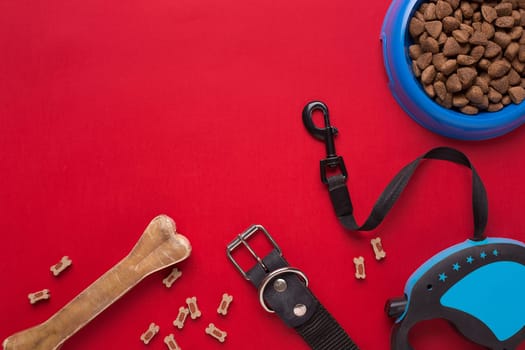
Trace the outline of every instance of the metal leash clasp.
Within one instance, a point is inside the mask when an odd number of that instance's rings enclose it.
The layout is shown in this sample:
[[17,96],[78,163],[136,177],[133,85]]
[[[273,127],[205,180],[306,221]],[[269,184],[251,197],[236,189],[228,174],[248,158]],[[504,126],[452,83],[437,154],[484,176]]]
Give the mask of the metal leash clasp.
[[[334,139],[338,132],[336,128],[330,124],[328,108],[323,102],[317,101],[312,101],[305,106],[302,113],[302,119],[305,126],[309,133],[317,139],[325,142],[326,150],[326,158],[320,161],[320,167],[321,179],[324,184],[328,184],[327,175],[327,168],[334,169],[338,168],[341,174],[346,179],[348,174],[342,157],[337,155],[336,152]],[[323,114],[325,128],[318,128],[313,121],[313,113],[316,111],[321,111]]]

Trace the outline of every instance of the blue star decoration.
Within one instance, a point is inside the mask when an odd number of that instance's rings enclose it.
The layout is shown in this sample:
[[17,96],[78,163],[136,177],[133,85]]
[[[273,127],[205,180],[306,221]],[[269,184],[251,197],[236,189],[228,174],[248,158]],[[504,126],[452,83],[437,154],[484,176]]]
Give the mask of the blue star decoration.
[[444,282],[445,282],[448,277],[445,273],[440,273],[439,276],[439,281]]
[[482,251],[480,255],[481,259],[485,259],[487,255],[485,251]]
[[472,264],[474,260],[475,259],[471,256],[470,256],[466,258],[466,262],[470,264]]
[[456,263],[452,265],[453,270],[455,271],[459,271],[461,267],[459,263]]
[[499,251],[496,249],[494,249],[492,253],[494,256],[498,256],[499,255]]

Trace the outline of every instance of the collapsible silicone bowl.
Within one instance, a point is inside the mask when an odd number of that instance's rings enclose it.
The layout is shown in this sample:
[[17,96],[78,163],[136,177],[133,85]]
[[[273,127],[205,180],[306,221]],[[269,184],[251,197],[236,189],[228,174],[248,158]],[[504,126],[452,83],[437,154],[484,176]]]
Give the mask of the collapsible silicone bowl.
[[389,87],[397,101],[409,116],[424,127],[436,133],[452,138],[466,140],[482,140],[496,137],[505,134],[525,122],[525,102],[518,105],[511,104],[496,112],[483,112],[472,116],[442,107],[434,101],[425,93],[421,84],[414,75],[411,68],[411,60],[408,54],[408,48],[412,43],[408,30],[408,24],[414,13],[425,0],[393,0],[384,19],[381,34],[384,64],[389,80]]

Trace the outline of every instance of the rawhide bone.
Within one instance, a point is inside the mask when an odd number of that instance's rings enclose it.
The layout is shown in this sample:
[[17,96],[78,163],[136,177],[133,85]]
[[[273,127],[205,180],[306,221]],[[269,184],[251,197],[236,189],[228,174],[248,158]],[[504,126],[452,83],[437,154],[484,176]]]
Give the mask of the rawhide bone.
[[152,220],[130,253],[61,309],[46,321],[36,326],[15,334],[4,340],[3,345],[3,350],[56,350],[69,338],[132,288],[148,275],[186,259],[191,254],[191,246],[187,238],[177,233],[175,223],[169,216],[161,215]]

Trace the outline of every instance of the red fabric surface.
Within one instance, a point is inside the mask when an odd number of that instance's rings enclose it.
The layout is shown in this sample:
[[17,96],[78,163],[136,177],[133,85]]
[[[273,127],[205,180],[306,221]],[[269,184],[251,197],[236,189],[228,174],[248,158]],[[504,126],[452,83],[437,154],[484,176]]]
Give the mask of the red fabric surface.
[[[318,172],[318,161],[324,157],[324,146],[305,131],[301,121],[301,109],[312,98],[327,102],[333,124],[341,131],[335,143],[350,172],[349,186],[358,219],[362,222],[385,185],[404,165],[433,146],[455,146],[468,154],[485,182],[489,197],[488,235],[525,240],[525,223],[523,219],[525,127],[491,141],[465,142],[446,139],[421,128],[404,113],[391,96],[383,66],[378,32],[390,1],[229,1],[59,1],[47,2],[0,1],[0,227],[2,246],[0,317],[0,339],[44,321],[127,254],[152,218],[161,212],[170,215],[194,246],[190,259],[178,265],[184,275],[168,290],[161,282],[169,270],[151,275],[64,344],[63,349],[165,349],[162,338],[172,332],[183,349],[309,349],[302,339],[276,317],[261,310],[254,288],[239,275],[225,256],[225,245],[254,222],[264,225],[279,243],[288,261],[303,270],[310,279],[311,289],[363,350],[388,350],[392,322],[382,312],[386,298],[401,295],[408,276],[424,261],[441,250],[466,239],[472,231],[469,170],[439,161],[425,163],[383,224],[372,234],[347,233],[337,222]],[[478,350],[441,320],[420,324],[411,335],[416,349]],[[171,324],[185,298],[196,295],[204,316],[178,331]],[[48,269],[64,255],[71,256],[74,266],[56,279]],[[227,341],[222,345],[203,332],[210,321],[228,332]],[[381,236],[388,258],[376,263],[368,239]],[[220,317],[215,311],[224,291],[235,296],[227,317]],[[45,288],[51,289],[51,300],[30,306],[26,294]],[[159,334],[147,347],[138,339],[152,321],[161,326]],[[363,282],[354,278],[353,256],[365,256],[367,277]]]

